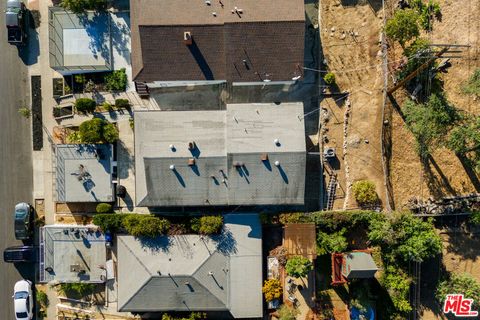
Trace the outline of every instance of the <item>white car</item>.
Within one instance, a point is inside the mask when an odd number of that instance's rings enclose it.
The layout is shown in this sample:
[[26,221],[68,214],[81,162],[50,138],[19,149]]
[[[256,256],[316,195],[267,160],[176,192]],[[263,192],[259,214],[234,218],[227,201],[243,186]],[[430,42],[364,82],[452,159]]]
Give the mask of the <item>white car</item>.
[[21,320],[32,319],[33,313],[32,288],[31,290],[32,283],[28,280],[21,280],[15,283],[14,290],[14,295],[12,296],[14,300],[15,320]]

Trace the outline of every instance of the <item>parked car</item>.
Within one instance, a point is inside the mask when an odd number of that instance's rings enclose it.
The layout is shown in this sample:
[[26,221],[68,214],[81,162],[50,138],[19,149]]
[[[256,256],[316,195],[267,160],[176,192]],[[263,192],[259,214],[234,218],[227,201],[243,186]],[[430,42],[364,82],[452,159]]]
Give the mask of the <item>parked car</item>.
[[33,229],[32,226],[32,207],[27,203],[21,202],[23,203],[18,203],[15,207],[15,215],[14,224],[15,236],[17,240],[29,240]]
[[32,319],[33,315],[32,287],[31,289],[32,283],[28,280],[21,280],[15,283],[13,296],[14,301],[15,319],[20,320]]
[[14,247],[10,247],[5,249],[3,254],[3,258],[5,262],[14,262],[12,263],[21,262],[35,262],[36,260],[36,251],[34,246],[16,246]]
[[18,0],[7,0],[7,7],[5,13],[5,18],[7,30],[7,35],[8,43],[18,45],[24,45],[26,42],[28,26],[28,12],[24,3]]

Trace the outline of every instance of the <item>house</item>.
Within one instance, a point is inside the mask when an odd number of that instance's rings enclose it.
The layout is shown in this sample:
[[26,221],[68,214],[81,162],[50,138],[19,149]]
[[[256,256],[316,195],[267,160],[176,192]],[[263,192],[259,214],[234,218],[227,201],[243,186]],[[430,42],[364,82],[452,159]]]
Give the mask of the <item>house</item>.
[[257,214],[229,214],[224,216],[224,227],[222,233],[216,236],[186,235],[164,236],[149,240],[123,235],[117,237],[117,251],[118,311],[127,311],[137,313],[171,311],[204,311],[225,312],[230,315],[222,318],[259,318],[263,316],[262,303],[262,239],[260,222]]
[[290,81],[301,77],[303,69],[304,50],[305,14],[303,0],[216,0],[206,1],[176,0],[130,0],[132,43],[132,67],[133,79],[138,83],[146,83],[176,81],[210,81],[219,80],[235,82]]
[[50,67],[64,75],[79,73],[106,71],[112,70],[112,54],[110,28],[110,18],[109,13],[89,12],[84,15],[78,15],[67,11],[60,7],[49,7],[49,47]]
[[106,273],[105,269],[106,259],[106,248],[104,235],[98,229],[95,225],[84,226],[72,225],[48,225],[40,228],[39,273],[39,278],[42,283],[54,282],[65,283],[85,282],[90,283],[100,283],[105,282]]
[[277,104],[228,104],[226,110],[208,111],[148,111],[135,113],[135,142],[136,202],[137,206],[154,207],[252,205],[300,205],[304,204],[306,149],[303,116],[303,105],[299,103]]
[[113,146],[109,144],[62,144],[56,145],[55,160],[55,168],[56,180],[55,178],[56,200],[59,202],[112,202],[114,199],[114,192],[112,179],[113,165]]

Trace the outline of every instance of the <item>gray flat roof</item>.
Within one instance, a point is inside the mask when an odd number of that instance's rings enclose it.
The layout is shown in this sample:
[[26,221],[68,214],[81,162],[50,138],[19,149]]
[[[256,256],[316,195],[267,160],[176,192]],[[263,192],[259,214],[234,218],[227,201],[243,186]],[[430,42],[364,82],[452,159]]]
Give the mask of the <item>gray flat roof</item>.
[[342,270],[344,275],[349,278],[369,278],[373,277],[378,268],[375,263],[370,253],[363,252],[352,252],[344,254],[344,258],[346,261],[343,268],[347,268]]
[[[200,311],[229,310],[234,317],[243,318],[262,317],[262,249],[261,230],[258,214],[231,214],[224,216],[224,230],[220,236],[204,237],[192,234],[188,235],[164,236],[148,240],[136,238],[132,236],[118,236],[118,311]],[[132,270],[135,270],[135,277],[132,277]]]
[[[55,281],[62,282],[88,282],[97,283],[104,282],[100,277],[105,275],[105,271],[98,266],[105,265],[106,259],[106,251],[104,235],[98,231],[92,231],[97,229],[95,225],[87,226],[65,225],[49,225],[41,228],[41,255],[40,260],[44,262],[43,267],[38,271],[42,273],[40,277],[45,282]],[[53,268],[52,273],[44,270],[48,267]],[[84,272],[76,271],[78,270],[84,270]],[[76,270],[72,268],[75,265]]]
[[57,201],[62,202],[108,202],[113,201],[113,189],[111,173],[112,171],[112,153],[113,147],[109,144],[85,145],[57,145],[56,150],[56,183]]
[[[228,104],[226,110],[210,111],[159,111],[135,112],[136,196],[138,206],[177,206],[263,204],[304,204],[304,194],[306,152],[305,137],[302,103],[283,103],[278,105],[274,104]],[[195,142],[194,151],[188,149],[188,142]],[[188,165],[189,159],[195,159],[195,165]],[[174,170],[169,169],[173,164]]]

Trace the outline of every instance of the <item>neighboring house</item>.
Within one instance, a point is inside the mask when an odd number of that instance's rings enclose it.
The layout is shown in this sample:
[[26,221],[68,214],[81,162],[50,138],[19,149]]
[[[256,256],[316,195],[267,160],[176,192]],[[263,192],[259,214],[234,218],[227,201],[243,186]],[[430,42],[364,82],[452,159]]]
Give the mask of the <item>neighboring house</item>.
[[212,111],[151,111],[135,113],[135,142],[136,202],[137,206],[155,207],[162,206],[198,206],[253,205],[304,205],[306,151],[305,132],[303,119],[303,105],[298,103],[277,104],[228,104],[226,110]]
[[162,236],[155,239],[141,239],[126,235],[117,237],[117,251],[118,311],[127,311],[137,313],[171,311],[205,311],[228,312],[233,318],[261,318],[263,314],[262,305],[262,238],[260,221],[257,214],[230,214],[224,216],[224,228],[221,234],[216,236],[186,235]]
[[110,17],[108,13],[90,12],[84,15],[78,15],[67,11],[59,7],[49,7],[49,45],[50,67],[64,75],[89,72],[106,71],[112,70],[112,54],[110,28]]
[[114,201],[114,192],[112,179],[113,163],[113,146],[109,144],[67,144],[63,145],[56,145],[56,159],[55,164],[56,182],[55,186],[56,190],[56,200],[59,202],[110,202]]
[[106,276],[105,266],[106,262],[106,248],[104,235],[98,229],[95,225],[86,226],[70,225],[49,225],[40,228],[39,273],[40,282],[45,283],[52,281],[62,283],[84,282],[93,283],[100,283],[105,282]]
[[304,50],[305,14],[303,0],[245,0],[241,1],[229,0],[194,1],[188,0],[130,0],[132,31],[132,66],[133,78],[135,82],[150,83],[157,81],[204,81],[221,80],[233,82],[290,81],[300,78],[303,70]]

